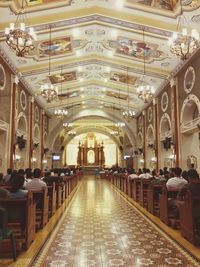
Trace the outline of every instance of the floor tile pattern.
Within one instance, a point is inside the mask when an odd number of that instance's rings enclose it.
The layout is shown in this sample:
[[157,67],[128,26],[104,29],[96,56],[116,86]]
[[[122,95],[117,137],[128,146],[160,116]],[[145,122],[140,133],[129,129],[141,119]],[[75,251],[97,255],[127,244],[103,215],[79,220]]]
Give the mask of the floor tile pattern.
[[121,196],[120,194],[116,192],[108,182],[103,180],[94,180],[91,176],[83,181],[60,225],[49,240],[32,266],[47,267],[141,267],[145,266],[160,267],[168,267],[172,266],[187,267],[200,266],[200,263],[196,262],[192,257],[150,222]]

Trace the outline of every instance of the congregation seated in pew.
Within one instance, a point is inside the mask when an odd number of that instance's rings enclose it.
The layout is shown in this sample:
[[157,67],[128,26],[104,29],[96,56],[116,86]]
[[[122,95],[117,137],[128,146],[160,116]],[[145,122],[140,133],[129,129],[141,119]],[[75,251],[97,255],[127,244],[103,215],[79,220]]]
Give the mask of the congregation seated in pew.
[[34,169],[33,176],[32,180],[31,180],[25,184],[25,189],[33,191],[34,190],[41,190],[45,187],[47,187],[46,183],[45,182],[41,180],[42,174],[41,170],[39,168],[35,168],[37,169]]

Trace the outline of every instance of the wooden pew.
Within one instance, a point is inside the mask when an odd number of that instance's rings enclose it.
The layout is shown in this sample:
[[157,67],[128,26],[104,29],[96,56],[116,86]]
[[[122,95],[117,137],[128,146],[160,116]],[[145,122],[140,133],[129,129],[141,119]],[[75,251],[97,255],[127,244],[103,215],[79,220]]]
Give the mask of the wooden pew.
[[140,186],[140,191],[139,202],[141,206],[147,208],[148,203],[147,200],[147,193],[149,186],[151,182],[151,180],[147,179],[141,179]]
[[23,247],[23,248],[27,249],[31,246],[30,245],[35,238],[35,205],[33,201],[33,197],[31,192],[28,192],[27,196],[23,198],[0,198],[0,206],[4,207],[8,212],[8,228],[12,229],[14,233],[15,237],[17,243],[21,243]]
[[141,182],[141,178],[138,178],[134,179],[133,196],[133,199],[137,202],[139,203],[140,199],[140,192]]
[[180,205],[179,209],[180,213],[180,228],[182,236],[184,237],[191,242],[191,243],[195,245],[199,245],[200,243],[200,190],[196,192],[195,193],[188,190],[185,197],[184,198],[184,202]]
[[173,199],[175,200],[177,195],[179,191],[175,190],[167,190],[167,188],[165,187],[163,187],[162,192],[163,193],[159,195],[160,216],[161,221],[162,221],[167,225],[171,226],[175,228],[179,223],[179,219],[174,212],[170,211],[171,207],[170,203]]
[[134,199],[134,179],[129,179],[129,197],[130,197]]
[[54,181],[52,185],[48,185],[47,188],[48,188],[49,204],[49,215],[51,216],[55,213],[56,209],[56,196],[57,198],[56,194],[55,183]]
[[48,217],[49,209],[49,203],[48,188],[46,187],[44,187],[43,190],[37,191],[32,191],[33,195],[34,202],[36,205],[36,228],[42,228],[47,224],[49,216]]
[[163,193],[162,192],[162,189],[165,184],[166,183],[160,182],[154,183],[154,181],[152,181],[149,186],[148,190],[147,191],[147,201],[148,211],[154,215],[159,216],[160,212],[159,199],[159,194]]

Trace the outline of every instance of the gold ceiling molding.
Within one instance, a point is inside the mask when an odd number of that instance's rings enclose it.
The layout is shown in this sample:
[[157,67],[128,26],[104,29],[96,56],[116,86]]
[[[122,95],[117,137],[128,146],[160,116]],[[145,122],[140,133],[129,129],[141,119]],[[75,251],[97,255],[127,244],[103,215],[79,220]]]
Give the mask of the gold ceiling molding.
[[[168,30],[169,31],[174,31],[176,28],[176,24],[170,24],[160,20],[152,18],[152,16],[139,15],[135,14],[134,15],[130,13],[120,12],[115,12],[115,10],[96,6],[92,7],[80,9],[71,10],[63,12],[59,12],[54,14],[48,14],[48,11],[46,17],[45,15],[31,18],[30,14],[29,17],[29,25],[33,26],[46,24],[47,25],[54,23],[56,24],[57,21],[63,21],[73,19],[73,22],[76,23],[76,18],[85,17],[92,15],[98,15],[119,20],[121,20],[133,23],[140,25],[146,25],[147,29],[149,24],[151,27]],[[3,30],[10,21],[6,21],[8,22],[1,23],[1,27],[0,29]],[[75,27],[80,26],[77,24],[73,24]],[[93,23],[95,22],[94,20]]]

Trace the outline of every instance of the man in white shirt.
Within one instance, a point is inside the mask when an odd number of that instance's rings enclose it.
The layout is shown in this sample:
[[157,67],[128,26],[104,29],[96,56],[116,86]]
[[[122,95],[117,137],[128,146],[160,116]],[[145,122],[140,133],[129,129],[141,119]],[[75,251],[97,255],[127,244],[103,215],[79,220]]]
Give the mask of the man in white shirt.
[[149,169],[145,169],[144,167],[144,173],[140,174],[139,177],[140,178],[144,179],[148,179],[152,177],[151,173],[150,175],[150,170]]
[[33,179],[25,184],[25,188],[26,190],[35,191],[39,191],[43,189],[44,187],[48,187],[47,186],[45,182],[41,180],[41,170],[38,168],[36,168],[33,173]]
[[135,171],[134,169],[132,172],[128,177],[129,179],[133,179],[138,178],[138,176]]
[[178,167],[177,167],[175,168],[174,169],[174,175],[176,176],[171,178],[167,181],[166,186],[168,190],[180,190],[184,185],[188,183],[185,179],[181,177],[182,171],[182,169]]

